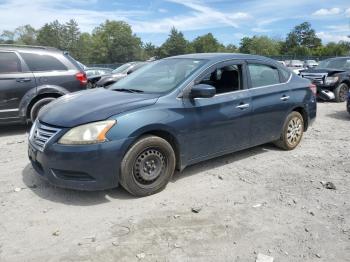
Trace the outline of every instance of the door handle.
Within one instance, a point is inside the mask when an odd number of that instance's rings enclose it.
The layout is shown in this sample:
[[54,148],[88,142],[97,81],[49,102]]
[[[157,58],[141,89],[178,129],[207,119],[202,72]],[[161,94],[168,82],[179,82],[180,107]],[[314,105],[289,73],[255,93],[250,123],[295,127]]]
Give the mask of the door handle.
[[248,108],[250,105],[246,103],[246,104],[241,103],[240,105],[236,106],[236,108],[244,110],[242,109],[244,109]]
[[290,96],[285,96],[285,95],[281,97],[280,100],[285,101],[289,100]]
[[17,78],[16,81],[20,83],[27,82],[31,81],[31,79],[29,78]]

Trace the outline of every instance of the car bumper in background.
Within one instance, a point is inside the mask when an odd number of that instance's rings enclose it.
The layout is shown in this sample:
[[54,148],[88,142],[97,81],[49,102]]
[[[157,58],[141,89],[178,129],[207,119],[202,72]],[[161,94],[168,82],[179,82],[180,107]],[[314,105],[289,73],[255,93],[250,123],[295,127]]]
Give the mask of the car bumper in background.
[[99,144],[89,145],[62,145],[54,143],[46,147],[42,153],[38,150],[29,142],[28,152],[29,158],[35,171],[43,178],[47,180],[52,184],[61,187],[82,190],[100,190],[117,187],[119,182],[120,164],[124,154],[123,146],[127,144],[128,140],[119,140]]

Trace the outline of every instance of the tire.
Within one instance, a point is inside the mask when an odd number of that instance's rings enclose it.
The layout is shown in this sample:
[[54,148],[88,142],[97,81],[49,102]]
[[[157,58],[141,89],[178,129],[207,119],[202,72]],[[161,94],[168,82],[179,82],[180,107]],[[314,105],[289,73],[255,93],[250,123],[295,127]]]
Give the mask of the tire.
[[46,105],[51,102],[55,100],[57,98],[52,97],[49,97],[41,99],[34,103],[30,110],[30,121],[33,122],[35,121],[38,115],[40,110]]
[[287,117],[284,124],[282,133],[280,139],[274,142],[275,145],[280,148],[284,150],[292,150],[297,147],[301,140],[304,132],[304,121],[302,116],[300,113],[293,111]]
[[346,101],[347,97],[347,96],[349,89],[348,85],[346,83],[342,83],[336,87],[334,91],[335,97],[335,101],[338,102],[342,102]]
[[171,145],[165,140],[156,136],[144,136],[134,143],[125,155],[122,161],[121,165],[120,184],[129,192],[134,196],[141,197],[154,194],[164,189],[170,180],[174,172],[176,160],[174,151]]

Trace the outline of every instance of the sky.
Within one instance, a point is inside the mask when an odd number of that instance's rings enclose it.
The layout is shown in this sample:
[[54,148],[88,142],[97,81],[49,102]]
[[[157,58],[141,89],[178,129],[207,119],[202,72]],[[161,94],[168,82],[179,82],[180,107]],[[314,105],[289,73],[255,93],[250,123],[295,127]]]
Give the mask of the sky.
[[37,28],[56,19],[62,23],[75,18],[83,32],[90,32],[107,19],[112,20],[122,20],[130,24],[134,33],[140,37],[143,42],[151,42],[156,45],[161,45],[168,36],[170,30],[173,26],[184,33],[187,40],[192,40],[198,36],[211,32],[219,41],[225,44],[239,44],[240,39],[245,36],[266,35],[278,39],[283,39],[294,26],[305,21],[310,22],[320,38],[326,43],[331,41],[350,40],[347,36],[350,35],[350,0],[231,0],[109,0],[77,0],[73,1],[65,0],[0,0],[0,32],[4,30],[11,30],[22,25],[29,24]]

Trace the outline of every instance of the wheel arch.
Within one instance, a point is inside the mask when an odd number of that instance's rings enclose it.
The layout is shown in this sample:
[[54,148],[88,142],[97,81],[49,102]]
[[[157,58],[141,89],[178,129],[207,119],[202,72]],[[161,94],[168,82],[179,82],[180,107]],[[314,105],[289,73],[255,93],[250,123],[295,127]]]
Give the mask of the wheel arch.
[[49,98],[54,97],[52,98],[57,98],[61,96],[62,96],[62,94],[56,93],[43,93],[36,96],[31,100],[26,109],[26,112],[25,117],[28,118],[30,117],[30,113],[31,109],[35,103],[44,98]]
[[134,133],[132,137],[134,137],[133,141],[130,146],[129,146],[125,152],[127,152],[132,145],[138,140],[142,137],[145,136],[150,135],[157,136],[165,140],[171,145],[173,149],[175,154],[176,163],[176,167],[177,171],[182,169],[181,150],[180,143],[174,132],[173,132],[168,129],[164,127],[159,127],[155,128],[149,127],[148,128],[144,128]]
[[309,119],[308,114],[305,108],[301,106],[298,106],[294,108],[290,111],[293,112],[297,112],[301,114],[303,118],[304,124],[304,131],[307,131],[309,124]]
[[341,82],[342,85],[343,83],[346,84],[350,89],[350,79],[345,79],[342,81]]
[[34,103],[38,101],[43,98],[50,97],[52,97],[57,98],[66,94],[70,92],[64,88],[59,86],[47,85],[42,85],[44,86],[39,86],[30,90],[26,93],[22,99],[19,107],[20,115],[23,118],[27,119],[30,113],[30,109]]

